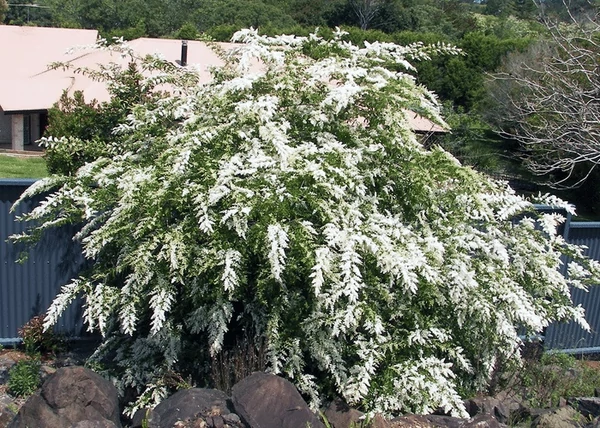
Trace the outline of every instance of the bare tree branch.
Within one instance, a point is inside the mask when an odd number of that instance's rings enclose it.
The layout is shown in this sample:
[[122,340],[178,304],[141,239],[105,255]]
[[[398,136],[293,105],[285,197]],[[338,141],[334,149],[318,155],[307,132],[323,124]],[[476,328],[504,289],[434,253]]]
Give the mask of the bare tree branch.
[[550,36],[548,41],[538,43],[522,54],[514,54],[507,60],[503,71],[492,76],[490,91],[496,102],[496,123],[502,136],[517,140],[523,146],[525,164],[533,173],[545,176],[554,187],[575,187],[584,182],[600,162],[600,37],[600,28],[595,19],[577,23],[574,18],[570,25],[547,24]]
[[369,26],[380,10],[383,5],[384,1],[382,0],[350,0],[350,5],[352,9],[356,15],[358,19],[361,30],[366,30]]

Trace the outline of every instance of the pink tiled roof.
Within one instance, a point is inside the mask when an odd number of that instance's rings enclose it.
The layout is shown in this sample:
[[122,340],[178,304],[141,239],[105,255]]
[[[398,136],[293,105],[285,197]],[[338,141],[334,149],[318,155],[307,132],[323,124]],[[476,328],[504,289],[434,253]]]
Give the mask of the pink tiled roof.
[[[51,107],[58,100],[65,88],[71,93],[77,90],[83,91],[86,100],[107,101],[109,96],[104,84],[92,80],[84,75],[75,73],[71,70],[48,70],[48,64],[55,62],[68,62],[75,68],[95,68],[100,64],[116,63],[125,66],[129,60],[117,53],[103,50],[91,50],[71,49],[78,46],[95,44],[98,33],[94,30],[79,30],[33,27],[24,27],[0,25],[0,58],[6,59],[0,67],[0,108],[6,112],[45,110]],[[167,60],[175,62],[181,59],[181,40],[140,38],[127,43],[138,55],[158,54]],[[188,41],[188,55],[187,62],[196,66],[199,70],[201,82],[208,82],[210,78],[209,68],[222,64],[222,60],[202,41]],[[442,128],[417,114],[410,114],[409,120],[415,131],[424,132],[445,132]],[[236,45],[229,43],[218,43],[225,51],[232,48]]]
[[409,111],[407,115],[408,115],[408,120],[410,124],[413,131],[420,132],[428,133],[432,132],[437,133],[443,133],[447,132],[447,130],[438,125],[434,123],[428,119],[416,113]]
[[66,61],[76,58],[77,53],[71,54],[66,53],[69,49],[77,45],[90,45],[95,43],[98,35],[97,30],[65,29],[0,25],[0,57],[1,61],[0,72],[0,106],[4,111],[35,110],[47,109],[57,101],[63,90],[68,88],[72,83],[70,76],[57,74],[51,75],[45,73],[50,63],[58,61]]

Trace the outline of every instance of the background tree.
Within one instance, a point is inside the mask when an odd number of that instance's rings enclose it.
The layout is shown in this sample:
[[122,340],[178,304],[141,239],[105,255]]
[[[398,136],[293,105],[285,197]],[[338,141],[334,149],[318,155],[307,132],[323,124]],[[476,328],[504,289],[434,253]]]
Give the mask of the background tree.
[[10,0],[6,2],[8,7],[5,11],[5,15],[4,19],[8,24],[15,25],[39,25],[48,26],[52,21],[51,13],[48,7],[43,4],[38,4],[32,0],[16,1]]
[[355,15],[357,19],[359,27],[364,30],[370,27],[371,24],[380,12],[383,6],[384,2],[383,0],[349,0],[349,5],[351,9]]
[[6,0],[0,0],[0,23],[4,21],[6,13],[8,10],[8,4]]
[[[48,170],[51,174],[72,175],[83,165],[109,153],[110,145],[119,144],[120,140],[118,136],[113,135],[114,128],[124,121],[135,105],[142,103],[150,104],[159,94],[151,92],[151,88],[142,84],[142,77],[134,62],[130,62],[127,68],[120,70],[115,74],[108,70],[106,78],[111,81],[108,87],[111,98],[108,102],[98,103],[94,100],[86,101],[82,92],[77,91],[71,96],[66,92],[62,95],[60,100],[49,111],[49,124],[45,132],[54,138],[46,141],[45,157]],[[62,144],[54,145],[53,140],[61,138],[69,138],[69,144]]]

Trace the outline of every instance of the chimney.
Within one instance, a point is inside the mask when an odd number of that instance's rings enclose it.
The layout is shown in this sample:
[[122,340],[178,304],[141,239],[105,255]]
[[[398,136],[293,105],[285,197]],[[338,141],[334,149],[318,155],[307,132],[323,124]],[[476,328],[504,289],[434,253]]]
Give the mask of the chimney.
[[188,48],[186,39],[182,41],[181,50],[181,58],[180,62],[181,66],[186,66],[187,64],[187,54]]

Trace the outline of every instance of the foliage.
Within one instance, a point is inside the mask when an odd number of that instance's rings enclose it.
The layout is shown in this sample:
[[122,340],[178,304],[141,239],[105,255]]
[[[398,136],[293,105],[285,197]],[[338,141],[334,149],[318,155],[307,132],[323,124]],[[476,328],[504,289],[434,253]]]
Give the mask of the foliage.
[[[366,43],[362,48],[343,41],[343,32],[337,31],[333,39],[259,36],[253,29],[235,35],[246,44],[222,55],[225,66],[214,69],[212,82],[199,86],[195,69],[176,67],[155,58],[140,59],[147,74],[140,86],[152,88],[151,82],[169,82],[173,95],[145,96],[105,141],[91,140],[90,145],[101,144],[106,153],[70,174],[52,176],[33,185],[20,200],[50,190],[50,196],[21,219],[32,220],[43,229],[67,222],[83,224],[75,237],[94,266],[63,287],[46,314],[49,328],[77,295],[86,299],[84,318],[91,330],[99,330],[105,339],[96,356],[111,355],[111,372],[121,388],[134,387],[142,395],[132,410],[165,397],[165,374],[175,371],[199,384],[210,375],[205,366],[245,338],[266,346],[266,370],[290,378],[314,405],[324,396],[339,394],[350,404],[385,413],[410,412],[425,413],[441,407],[455,414],[465,414],[460,394],[485,386],[497,361],[518,359],[521,342],[516,327],[537,333],[555,319],[574,319],[586,327],[582,307],[572,307],[568,286],[583,288],[600,279],[599,264],[583,257],[581,248],[566,243],[555,231],[562,218],[554,214],[540,214],[536,223],[532,204],[513,193],[504,183],[492,181],[463,166],[441,148],[425,149],[407,123],[411,110],[443,125],[435,96],[415,82],[411,61],[457,50],[444,44],[399,46],[387,43]],[[563,255],[571,256],[568,278],[558,272]],[[74,137],[52,138],[53,146],[70,148]],[[556,198],[546,196],[540,202],[572,208]],[[16,241],[30,241],[36,229],[12,238]]]
[[417,65],[419,81],[438,94],[443,100],[451,101],[456,108],[467,112],[476,111],[479,104],[486,96],[485,79],[486,73],[495,71],[500,65],[504,57],[510,53],[524,50],[533,40],[525,38],[518,38],[502,39],[494,35],[487,35],[482,32],[466,33],[457,44],[462,50],[464,55],[457,57],[441,57],[429,62]]
[[5,178],[40,178],[48,175],[46,164],[44,160],[41,156],[27,157],[21,157],[4,155],[0,154],[0,177]]
[[198,30],[194,24],[188,22],[183,25],[178,31],[176,35],[177,40],[178,39],[189,40],[196,40],[199,36]]
[[[150,89],[142,85],[142,77],[136,66],[135,62],[130,62],[125,70],[119,71],[110,82],[108,89],[111,95],[111,101],[99,104],[94,100],[87,103],[82,92],[76,91],[71,97],[67,92],[63,93],[58,103],[49,110],[48,117],[49,124],[45,133],[54,138],[44,139],[39,143],[46,148],[45,155],[48,171],[52,174],[72,174],[80,167],[86,163],[108,154],[106,142],[117,143],[118,139],[113,137],[113,128],[122,122],[136,104],[149,101],[157,95],[150,93]],[[69,144],[54,144],[54,140],[63,137],[71,139]],[[110,74],[110,69],[105,71]]]
[[48,352],[55,353],[61,349],[64,345],[64,342],[62,338],[51,330],[44,330],[44,315],[39,315],[34,317],[20,328],[18,330],[19,337],[21,338],[27,354],[31,355],[35,355]]
[[525,360],[522,366],[515,368],[511,375],[510,384],[511,390],[520,395],[529,402],[530,406],[537,408],[549,408],[559,406],[559,398],[582,397],[593,396],[600,380],[600,372],[586,361],[577,359],[571,355],[558,353],[545,353],[538,359]]
[[102,154],[102,146],[97,144],[88,144],[83,141],[92,141],[95,135],[106,138],[112,129],[111,124],[107,124],[104,120],[95,101],[86,103],[82,92],[76,91],[71,98],[66,91],[61,96],[60,101],[51,108],[48,113],[49,123],[45,134],[58,137],[69,136],[79,136],[68,146],[64,145],[55,147],[50,143],[42,143],[41,146],[46,146],[45,156],[46,164],[50,174],[67,174],[74,171],[87,162],[95,159]]
[[10,370],[7,385],[7,389],[8,393],[16,397],[27,397],[34,393],[41,383],[40,366],[40,360],[35,358],[28,360],[24,360],[17,362]]
[[[389,34],[402,31],[433,32],[453,38],[460,38],[464,33],[481,30],[479,25],[483,21],[502,31],[534,24],[543,16],[553,19],[568,20],[562,0],[489,0],[482,5],[462,0],[272,0],[62,0],[23,0],[11,3],[20,5],[7,11],[6,22],[13,24],[98,29],[103,36],[123,35],[126,39],[143,30],[144,34],[153,37],[173,36],[184,25],[191,22],[201,32],[211,33],[216,26],[233,25],[238,29],[244,26],[287,28],[297,25],[313,29],[317,27],[354,26],[359,28],[379,30]],[[593,16],[596,0],[569,0],[573,11],[579,16]]]
[[451,108],[446,108],[446,120],[453,131],[441,137],[438,142],[443,148],[451,153],[462,163],[489,174],[508,174],[517,172],[518,165],[512,158],[513,147],[510,142],[504,141],[494,133],[489,125],[474,113],[468,114],[461,112],[456,112]]
[[144,20],[139,20],[135,26],[124,28],[114,29],[110,31],[103,31],[100,36],[109,41],[121,39],[121,38],[126,41],[144,37],[148,35],[148,31]]
[[2,23],[4,21],[5,15],[8,9],[8,4],[6,0],[0,0],[0,23]]
[[474,30],[487,35],[493,35],[500,38],[528,38],[535,37],[543,31],[539,24],[534,21],[519,19],[512,16],[502,19],[494,16],[477,14],[472,14],[472,18],[474,22]]

